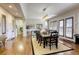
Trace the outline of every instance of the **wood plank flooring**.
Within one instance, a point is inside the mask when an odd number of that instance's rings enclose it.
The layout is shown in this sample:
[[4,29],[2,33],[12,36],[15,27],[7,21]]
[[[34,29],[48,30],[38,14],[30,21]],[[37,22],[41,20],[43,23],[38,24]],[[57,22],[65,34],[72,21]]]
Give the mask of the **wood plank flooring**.
[[[24,37],[20,35],[18,37],[12,40],[6,41],[6,45],[5,48],[2,49],[5,49],[3,53],[0,53],[2,55],[32,55],[33,54],[32,51],[31,40],[31,36],[25,37]],[[70,47],[74,48],[75,49],[70,51],[54,54],[57,55],[78,55],[79,53],[79,44],[75,44],[72,42],[67,41],[65,40],[61,40],[63,44],[64,44]],[[1,48],[0,47],[0,49],[1,49]]]
[[[5,47],[5,51],[2,53],[2,55],[32,55],[32,47],[30,42],[32,42],[30,41],[29,37],[26,38],[26,37],[18,36],[17,38],[14,39],[14,40],[10,40],[6,42],[6,47]],[[28,39],[27,39],[28,38]]]

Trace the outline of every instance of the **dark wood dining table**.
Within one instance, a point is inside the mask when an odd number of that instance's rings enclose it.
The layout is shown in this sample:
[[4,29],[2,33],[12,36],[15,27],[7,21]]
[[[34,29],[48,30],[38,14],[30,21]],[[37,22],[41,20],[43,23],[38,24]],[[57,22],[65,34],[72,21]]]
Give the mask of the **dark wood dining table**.
[[51,40],[50,39],[51,34],[41,34],[41,35],[43,42],[43,48],[45,48],[47,39]]

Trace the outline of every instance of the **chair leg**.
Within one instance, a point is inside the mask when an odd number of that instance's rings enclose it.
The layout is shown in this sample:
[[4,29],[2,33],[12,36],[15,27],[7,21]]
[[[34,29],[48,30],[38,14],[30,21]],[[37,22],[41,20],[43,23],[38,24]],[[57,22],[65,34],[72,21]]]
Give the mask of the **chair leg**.
[[49,44],[50,48],[51,51],[51,44]]
[[58,50],[58,44],[56,42],[56,47]]
[[43,43],[43,48],[45,48],[45,43],[46,45],[45,39],[45,37]]
[[56,47],[58,50],[58,41],[56,41]]
[[47,43],[48,43],[46,40],[46,45],[47,47]]
[[42,42],[40,39],[40,45],[41,47]]
[[49,45],[51,51],[51,40],[50,38],[50,42]]

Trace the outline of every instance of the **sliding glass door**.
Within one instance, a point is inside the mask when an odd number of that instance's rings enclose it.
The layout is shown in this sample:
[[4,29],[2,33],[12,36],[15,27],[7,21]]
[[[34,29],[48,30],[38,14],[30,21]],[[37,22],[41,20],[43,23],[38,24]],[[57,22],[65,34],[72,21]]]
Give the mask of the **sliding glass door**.
[[59,35],[64,36],[64,22],[65,21],[61,20],[59,22]]
[[71,16],[70,18],[66,18],[66,22],[65,20],[66,24],[66,28],[65,26],[66,30],[66,34],[65,32],[66,37],[68,37],[72,38],[73,36],[73,18]]

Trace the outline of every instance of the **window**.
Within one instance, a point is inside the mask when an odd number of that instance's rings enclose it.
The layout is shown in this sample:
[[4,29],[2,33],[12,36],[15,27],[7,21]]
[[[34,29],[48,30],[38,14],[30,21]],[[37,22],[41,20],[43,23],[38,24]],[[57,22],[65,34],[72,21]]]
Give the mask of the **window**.
[[4,15],[2,15],[2,34],[6,33],[6,16]]
[[73,23],[73,17],[69,17],[71,18],[66,18],[66,34],[65,32],[66,37],[68,37],[72,38],[73,36],[73,25],[72,27]]
[[53,30],[53,22],[50,22],[49,25],[50,25],[49,28],[51,30]]
[[57,21],[53,21],[53,25],[52,23],[53,27],[52,25],[53,30],[59,30],[57,29],[58,27]]
[[62,35],[63,37],[64,33],[64,22],[65,21],[61,20],[59,22],[59,35]]

